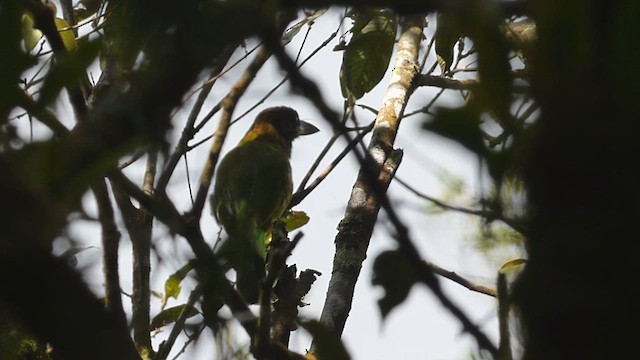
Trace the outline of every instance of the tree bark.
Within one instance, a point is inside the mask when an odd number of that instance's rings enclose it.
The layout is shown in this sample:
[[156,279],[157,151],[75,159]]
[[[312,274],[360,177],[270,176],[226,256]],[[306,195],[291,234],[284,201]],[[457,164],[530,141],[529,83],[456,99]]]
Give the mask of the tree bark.
[[[342,334],[351,306],[355,287],[368,247],[380,207],[377,197],[370,184],[372,180],[365,169],[361,169],[352,190],[345,214],[339,225],[339,231],[335,240],[336,247],[331,278],[320,321],[331,330],[339,335]],[[418,71],[418,55],[422,38],[424,16],[405,17],[401,22],[402,34],[399,40],[395,65],[382,106],[376,118],[372,138],[368,150],[380,170],[392,153],[394,140],[408,99],[414,88],[413,80]],[[388,177],[388,182],[381,184],[380,188],[386,190],[392,177]]]

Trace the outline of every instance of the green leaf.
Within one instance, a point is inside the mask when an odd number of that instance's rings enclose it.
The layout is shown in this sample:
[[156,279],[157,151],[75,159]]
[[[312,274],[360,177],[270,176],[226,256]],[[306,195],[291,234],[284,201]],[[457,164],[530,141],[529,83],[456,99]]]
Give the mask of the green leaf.
[[352,37],[344,52],[342,65],[340,71],[340,78],[342,94],[345,99],[357,100],[376,86],[383,77],[389,65],[395,40],[397,27],[395,15],[387,10],[371,10],[353,15],[354,24],[351,30]]
[[33,50],[40,40],[44,34],[39,30],[34,28],[34,21],[32,15],[28,13],[24,13],[22,16],[22,33],[23,39],[27,53]]
[[453,62],[454,46],[462,36],[462,31],[457,17],[449,13],[438,13],[437,20],[436,30],[434,35],[435,39],[435,52],[438,58],[438,62],[441,68],[442,74],[444,75],[448,73]]
[[330,330],[324,325],[317,321],[312,320],[299,323],[301,326],[312,335],[314,343],[316,347],[317,358],[321,359],[342,360],[348,360],[351,358],[340,338],[336,333]]
[[372,283],[383,287],[385,291],[385,296],[377,301],[383,317],[384,319],[394,307],[402,303],[407,297],[411,289],[418,279],[417,273],[408,263],[402,253],[397,250],[392,250],[381,253],[375,260],[373,267],[374,273]]
[[486,153],[486,149],[483,136],[480,127],[480,119],[477,112],[467,107],[463,108],[451,109],[440,108],[432,121],[423,123],[423,128],[455,141],[459,143],[476,154],[483,155]]
[[165,292],[161,300],[161,308],[165,307],[168,299],[171,298],[177,299],[181,291],[181,282],[194,267],[191,261],[173,273],[165,282],[165,287],[164,285]]
[[25,69],[36,64],[35,58],[28,55],[21,48],[21,44],[24,40],[22,30],[22,16],[25,12],[24,7],[24,2],[20,1],[3,1],[0,7],[0,23],[2,26],[2,35],[0,35],[2,52],[0,63],[0,118],[0,122],[5,122],[8,116],[9,112],[15,108],[16,104],[22,96],[22,91],[17,83]]
[[75,51],[78,47],[73,31],[67,21],[63,19],[59,18],[54,19],[56,27],[60,33],[65,49],[69,52]]
[[42,87],[40,97],[38,100],[39,104],[45,106],[55,99],[63,88],[70,88],[78,87],[82,78],[85,74],[87,67],[93,62],[101,48],[101,44],[97,41],[88,42],[73,52],[55,62],[48,74]]
[[515,259],[508,261],[502,265],[499,271],[499,273],[504,274],[520,269],[522,265],[526,264],[527,260],[526,259],[518,258],[519,259]]
[[310,219],[308,215],[303,211],[290,211],[281,218],[281,221],[285,224],[286,232],[290,232],[299,228],[300,228],[308,223]]
[[199,314],[199,311],[193,306],[186,304],[181,305],[163,310],[151,320],[150,329],[156,329],[176,321],[182,313],[183,311],[187,311],[187,318],[189,318]]

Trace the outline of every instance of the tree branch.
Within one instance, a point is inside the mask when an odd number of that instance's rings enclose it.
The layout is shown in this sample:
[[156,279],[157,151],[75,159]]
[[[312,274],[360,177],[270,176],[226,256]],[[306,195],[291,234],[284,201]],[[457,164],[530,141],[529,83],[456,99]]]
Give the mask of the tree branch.
[[211,147],[208,158],[201,175],[195,202],[191,211],[191,216],[199,219],[204,207],[212,180],[214,172],[222,146],[226,138],[228,128],[236,105],[242,94],[244,93],[266,61],[270,56],[264,48],[257,53],[255,58],[229,92],[227,96],[222,101],[223,113],[220,120],[218,128],[214,136],[214,140]]
[[432,263],[424,261],[423,264],[431,271],[452,281],[457,283],[462,286],[470,290],[494,297],[498,296],[496,290],[477,284],[475,284],[457,274],[457,273],[442,268]]
[[[410,238],[406,227],[399,218],[386,196],[384,188],[374,179],[377,179],[376,166],[371,157],[363,155],[357,149],[353,152],[361,166],[361,172],[366,175],[370,186],[379,196],[378,200],[387,213],[389,220],[397,232],[397,240],[401,249],[406,255],[408,260],[418,273],[420,281],[427,285],[441,302],[443,306],[453,314],[462,324],[465,330],[474,336],[480,346],[493,354],[497,354],[497,350],[491,342],[468,318],[464,313],[447,298],[440,288],[437,280],[431,271],[422,267],[422,261]],[[333,127],[335,131],[339,131],[347,141],[352,141],[351,137],[347,132],[344,125],[339,120],[339,116],[327,104],[315,83],[302,75],[298,70],[294,62],[285,54],[274,33],[263,33],[264,43],[272,49],[282,68],[290,74],[292,85],[297,87],[317,108],[325,118]],[[350,305],[351,298],[348,302]]]
[[98,210],[98,218],[100,222],[102,230],[103,262],[103,269],[105,280],[105,307],[114,314],[116,319],[121,325],[124,332],[127,328],[127,321],[122,302],[120,281],[118,267],[118,251],[120,238],[120,234],[115,223],[114,212],[105,182],[102,178],[92,186],[92,191],[96,199]]
[[[310,185],[305,188],[300,188],[293,194],[289,207],[290,208],[298,204],[316,188],[333,170],[341,160],[354,149],[373,128],[373,123],[371,125],[358,134],[345,148],[341,153],[337,155],[333,161],[318,175]],[[323,151],[328,150],[331,144],[333,144],[339,135],[337,135],[331,139]],[[304,185],[305,181],[300,184],[301,187]],[[312,166],[313,169],[316,166]]]
[[[437,87],[442,89],[459,90],[476,90],[480,85],[480,80],[471,79],[459,80],[441,76],[437,76],[424,74],[420,74],[416,79],[416,86],[424,86]],[[512,88],[514,93],[530,93],[531,91],[529,86],[514,84]],[[513,71],[512,74],[514,77],[523,76],[522,71]]]
[[[383,0],[341,0],[337,1],[319,0],[309,0],[299,1],[287,0],[283,2],[283,6],[297,8],[303,7],[318,8],[333,6],[344,6],[358,8],[390,8],[401,14],[429,13],[435,11],[451,11],[468,5],[468,1],[464,0],[397,0],[393,1]],[[501,11],[507,15],[523,15],[530,12],[529,3],[525,1],[520,0],[516,1],[499,1]]]
[[[172,153],[166,163],[157,183],[156,191],[163,193],[180,159],[189,149],[188,143],[193,137],[197,131],[195,128],[195,123],[204,103],[216,81],[207,81],[202,87],[202,89],[195,102],[183,129],[180,137]],[[218,57],[213,65],[214,69],[210,74],[219,74],[233,53],[235,46],[228,46],[224,52]]]
[[[379,193],[372,190],[368,173],[363,164],[353,188],[345,214],[339,225],[339,231],[335,239],[336,249],[331,277],[320,321],[334,332],[340,335],[344,328],[350,310],[355,287],[367,250],[380,207],[379,200],[389,183],[378,183]],[[379,111],[374,125],[373,136],[368,148],[378,172],[392,151],[396,133],[408,98],[413,90],[413,79],[417,72],[417,63],[422,33],[422,22],[405,27],[398,43],[398,51],[395,62],[395,66],[387,92],[384,97],[383,106]]]
[[499,272],[497,280],[498,298],[498,309],[499,331],[500,338],[498,351],[499,353],[498,359],[503,360],[510,360],[513,358],[511,348],[510,338],[509,319],[510,299],[507,281],[504,273]]
[[159,348],[153,360],[166,360],[178,336],[184,328],[185,323],[189,315],[189,309],[194,306],[197,301],[202,295],[202,286],[198,285],[191,293],[187,302],[181,313],[175,322],[169,335]]
[[[135,344],[141,353],[151,351],[150,328],[150,292],[149,279],[150,267],[149,254],[153,217],[143,208],[139,209],[134,207],[129,198],[130,194],[116,181],[111,176],[112,187],[116,201],[132,244],[133,260],[132,276],[133,280],[132,303],[132,324]],[[125,178],[124,174],[119,173],[120,178]]]
[[[68,55],[61,36],[55,24],[53,9],[48,6],[44,3],[38,0],[24,0],[25,6],[33,15],[35,25],[46,37],[56,57],[60,59]],[[66,87],[69,94],[69,99],[74,110],[78,120],[82,120],[86,115],[88,108],[81,90],[84,85],[78,78],[81,86],[76,88],[70,87]]]

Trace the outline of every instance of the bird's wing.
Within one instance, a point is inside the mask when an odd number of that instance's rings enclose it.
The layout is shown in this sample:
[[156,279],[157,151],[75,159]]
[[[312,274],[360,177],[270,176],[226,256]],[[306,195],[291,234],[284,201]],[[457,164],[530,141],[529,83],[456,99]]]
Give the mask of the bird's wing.
[[292,187],[291,170],[288,157],[278,146],[267,142],[254,141],[235,148],[225,156],[218,170],[218,176],[214,190],[214,211],[219,222],[226,226],[228,222],[243,223],[243,226],[252,226],[265,230],[285,211],[291,197]]

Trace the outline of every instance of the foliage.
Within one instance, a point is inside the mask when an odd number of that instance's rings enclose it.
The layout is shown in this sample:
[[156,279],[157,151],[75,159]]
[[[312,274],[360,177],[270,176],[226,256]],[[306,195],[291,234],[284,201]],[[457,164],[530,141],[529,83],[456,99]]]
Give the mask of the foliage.
[[[185,333],[185,349],[208,328],[219,341],[234,319],[251,340],[250,353],[257,358],[302,359],[350,359],[340,337],[350,311],[356,285],[380,209],[397,247],[372,257],[375,284],[385,291],[378,303],[383,318],[403,304],[414,285],[424,284],[486,354],[508,358],[511,349],[498,348],[442,290],[439,274],[474,291],[480,287],[454,273],[424,261],[398,204],[385,194],[403,157],[393,145],[401,120],[420,115],[423,130],[450,140],[476,157],[482,166],[483,187],[463,205],[454,204],[466,187],[455,182],[442,201],[404,183],[413,196],[431,206],[480,218],[483,227],[476,237],[481,248],[496,248],[504,244],[525,246],[530,259],[510,259],[496,273],[522,272],[514,288],[499,293],[501,326],[508,322],[510,301],[516,302],[524,326],[525,358],[591,358],[626,355],[637,332],[630,331],[639,312],[628,288],[638,274],[638,243],[631,234],[637,217],[638,185],[632,168],[640,152],[635,137],[638,50],[627,41],[637,28],[640,6],[630,0],[614,4],[533,0],[528,8],[519,2],[476,1],[471,4],[434,2],[374,2],[371,7],[347,8],[341,20],[351,26],[335,49],[343,51],[341,69],[326,75],[340,80],[344,114],[334,111],[315,83],[305,76],[305,63],[336,39],[337,30],[304,60],[290,58],[288,50],[305,42],[315,23],[336,12],[325,1],[301,12],[288,2],[157,2],[153,4],[116,0],[59,1],[63,20],[49,2],[27,0],[2,3],[0,10],[3,55],[0,64],[0,234],[0,310],[13,316],[0,329],[0,342],[16,351],[24,341],[42,356],[42,347],[18,329],[23,327],[66,359],[165,359],[180,351],[177,338]],[[298,311],[320,272],[287,262],[308,222],[308,210],[288,212],[269,252],[259,305],[251,309],[234,287],[229,256],[210,244],[225,237],[204,232],[209,190],[229,128],[237,121],[236,106],[248,103],[247,89],[265,63],[282,67],[286,81],[317,108],[335,132],[292,198],[304,208],[304,200],[349,153],[358,161],[358,176],[335,240],[336,253],[323,314],[319,321],[299,318]],[[105,301],[93,294],[65,255],[54,257],[72,225],[86,221],[100,225]],[[168,244],[177,244],[170,263],[159,306],[152,301],[155,256]],[[130,308],[123,299],[120,239],[125,234],[132,242],[133,285]],[[288,348],[289,335],[300,326],[313,336],[310,354],[302,355]],[[380,85],[391,67],[389,87],[377,109],[358,103]],[[191,186],[192,155],[204,142],[211,145],[198,170],[197,186]],[[324,171],[315,171],[341,136],[347,144]],[[189,189],[190,203],[184,209],[173,192],[176,182]],[[362,109],[374,110],[377,120],[369,127],[358,124]],[[150,334],[165,327],[168,334],[162,345],[154,345]],[[87,201],[95,203],[96,214],[86,210]],[[435,30],[424,25],[438,17]],[[417,111],[406,111],[410,97]],[[183,289],[196,283],[189,295]]]
[[367,11],[353,11],[348,16],[353,19],[353,25],[349,32],[353,35],[347,44],[336,49],[344,50],[343,62],[340,71],[340,78],[343,97],[353,104],[366,93],[372,90],[382,79],[388,67],[391,56],[396,35],[397,26],[395,16],[392,12],[385,10],[372,9]]

